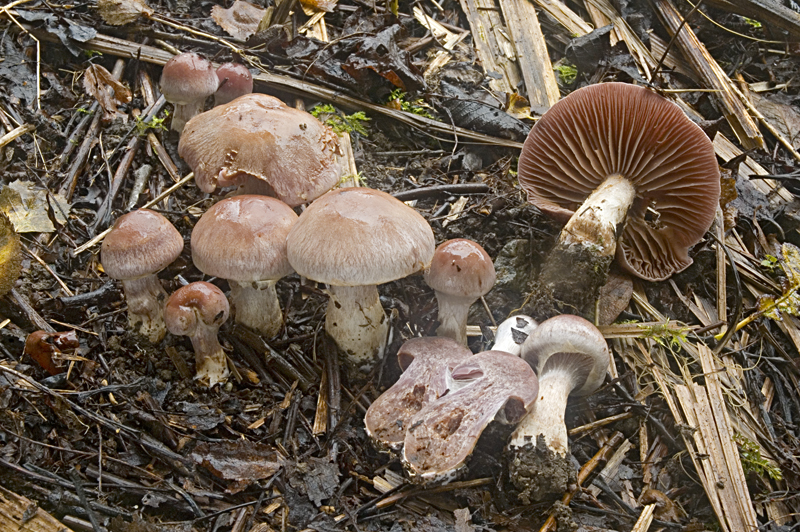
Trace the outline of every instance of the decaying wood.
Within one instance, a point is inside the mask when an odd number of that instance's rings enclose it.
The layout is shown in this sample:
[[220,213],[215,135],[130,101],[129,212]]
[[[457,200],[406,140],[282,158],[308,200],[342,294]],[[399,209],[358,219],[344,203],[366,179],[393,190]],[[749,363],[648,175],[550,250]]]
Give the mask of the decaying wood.
[[587,23],[577,14],[573,11],[565,4],[559,0],[536,0],[537,4],[552,17],[562,25],[571,35],[580,36],[590,33],[593,28]]
[[651,80],[653,72],[657,64],[657,60],[652,55],[649,50],[641,41],[625,20],[619,13],[609,0],[587,0],[610,20],[614,26],[620,33],[623,40],[626,44],[632,55],[637,61],[638,65],[646,80]]
[[0,530],[7,531],[46,532],[71,532],[71,530],[42,509],[34,502],[5,488],[0,485]]
[[675,40],[680,50],[705,84],[710,88],[716,89],[715,97],[720,103],[723,109],[723,113],[741,144],[747,149],[760,148],[764,146],[763,139],[756,124],[750,116],[744,104],[735,92],[731,81],[723,70],[688,25],[682,25],[683,19],[680,14],[668,0],[654,0],[653,5],[672,36],[680,29]]

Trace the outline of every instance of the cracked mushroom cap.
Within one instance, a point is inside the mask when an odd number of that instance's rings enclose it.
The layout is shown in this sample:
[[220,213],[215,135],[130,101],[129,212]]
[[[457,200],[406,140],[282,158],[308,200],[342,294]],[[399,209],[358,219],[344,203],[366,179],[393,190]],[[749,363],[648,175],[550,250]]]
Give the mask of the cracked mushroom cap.
[[162,215],[147,209],[139,209],[119,217],[111,230],[103,241],[101,248],[101,260],[104,270],[109,277],[120,280],[131,280],[159,272],[178,258],[184,247],[183,238],[174,226]]
[[618,260],[625,269],[646,280],[662,280],[691,265],[687,249],[699,241],[712,223],[720,193],[720,176],[713,146],[703,131],[686,117],[677,105],[645,88],[623,83],[602,83],[579,89],[557,103],[536,123],[525,142],[519,161],[519,181],[531,202],[548,215],[560,220],[568,220],[591,192],[611,175],[621,175],[630,181],[636,189],[636,198],[626,220],[617,248]]
[[580,396],[592,394],[603,383],[610,360],[610,353],[604,337],[592,323],[578,316],[564,314],[545,320],[534,329],[523,344],[521,355],[534,369],[540,378],[552,367],[558,366],[572,368],[573,372],[573,386],[570,395]]
[[244,96],[196,116],[185,125],[179,144],[179,154],[195,173],[195,180],[199,188],[208,194],[218,187],[230,186],[248,178],[254,178],[264,181],[274,190],[276,197],[293,207],[309,202],[326,192],[338,182],[340,175],[338,137],[333,131],[308,113],[286,106],[281,100],[264,94],[255,93]]
[[299,274],[318,282],[338,286],[353,286],[376,285],[402,278],[425,268],[430,264],[435,248],[434,235],[428,222],[412,208],[384,192],[363,187],[354,187],[334,190],[317,199],[305,210],[289,233],[287,243],[289,262]]
[[215,93],[218,87],[218,79],[212,64],[197,53],[182,53],[172,57],[163,68],[160,83],[160,88],[166,100],[171,103],[183,105],[203,99]]
[[436,248],[430,267],[424,274],[425,281],[433,290],[453,296],[474,299],[485,295],[493,287],[496,277],[495,269],[491,259],[483,248],[476,242],[466,239],[453,239],[442,243]]
[[191,239],[192,259],[198,269],[208,275],[243,282],[254,281],[277,280],[292,273],[292,268],[287,259],[286,238],[298,217],[288,205],[273,197],[253,195],[240,195],[218,202],[204,213],[193,229]]
[[230,62],[224,63],[218,67],[216,72],[219,82],[219,86],[215,94],[215,106],[226,104],[239,97],[253,92],[253,80],[252,75],[247,67],[243,64]]
[[202,281],[197,281],[180,288],[169,297],[165,307],[165,320],[167,328],[171,334],[181,336],[192,336],[198,325],[198,320],[207,326],[214,326],[218,327],[227,320],[229,313],[229,304],[223,292],[215,285]]

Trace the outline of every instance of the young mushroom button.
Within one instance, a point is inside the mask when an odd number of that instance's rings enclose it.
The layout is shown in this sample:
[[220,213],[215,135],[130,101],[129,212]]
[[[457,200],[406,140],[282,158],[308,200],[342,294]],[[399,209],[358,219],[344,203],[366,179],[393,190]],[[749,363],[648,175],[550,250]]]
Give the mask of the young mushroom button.
[[214,285],[203,281],[191,283],[182,287],[172,294],[166,304],[165,313],[166,324],[171,334],[182,336],[189,336],[195,351],[196,369],[195,379],[201,386],[212,387],[218,383],[224,383],[229,375],[226,358],[217,337],[219,328],[228,318],[229,304],[221,290]]
[[439,309],[439,319],[440,325],[437,330],[437,335],[452,338],[467,346],[466,326],[468,313],[471,305],[479,298],[488,293],[494,284],[496,277],[494,266],[489,256],[478,243],[465,239],[453,239],[440,244],[436,249],[430,267],[424,274],[426,283],[435,291]]
[[283,321],[275,287],[277,281],[293,272],[287,258],[286,239],[290,229],[298,218],[291,208],[279,200],[266,196],[242,195],[220,201],[205,212],[193,229],[191,239],[192,256],[195,266],[207,275],[223,278],[229,281],[236,322],[251,328],[267,337],[271,337],[278,333]]
[[253,80],[252,75],[245,65],[237,63],[224,63],[217,68],[216,72],[219,82],[219,87],[214,96],[214,106],[226,104],[239,97],[253,92]]
[[[530,201],[546,214],[568,223],[561,232],[557,246],[542,269],[542,281],[559,293],[594,301],[615,252],[621,266],[633,274],[647,280],[662,280],[691,265],[687,250],[700,240],[713,220],[720,193],[720,176],[713,146],[703,131],[686,117],[679,107],[651,90],[625,83],[601,83],[577,90],[553,106],[532,129],[524,145],[519,162],[519,181]],[[569,301],[567,296],[564,301],[582,306],[582,301]]]
[[193,117],[202,111],[203,105],[207,97],[215,93],[218,87],[218,80],[217,75],[211,63],[196,53],[183,53],[172,57],[164,66],[160,82],[160,88],[167,102],[174,103],[174,114],[172,120],[171,128],[179,133],[183,131],[185,124]]
[[361,187],[333,190],[313,202],[302,214],[287,236],[288,260],[298,273],[312,280],[329,285],[330,298],[327,309],[325,328],[343,352],[347,353],[347,363],[352,375],[357,376],[357,371],[369,368],[383,354],[388,326],[376,285],[402,278],[428,267],[434,252],[434,235],[427,221],[413,209],[384,192]]
[[183,238],[167,219],[152,210],[141,209],[119,217],[101,245],[101,260],[104,270],[109,277],[121,280],[128,306],[129,325],[133,328],[140,324],[140,333],[154,343],[160,341],[166,333],[163,315],[163,308],[167,295],[156,274],[175,260],[180,254],[184,246]]

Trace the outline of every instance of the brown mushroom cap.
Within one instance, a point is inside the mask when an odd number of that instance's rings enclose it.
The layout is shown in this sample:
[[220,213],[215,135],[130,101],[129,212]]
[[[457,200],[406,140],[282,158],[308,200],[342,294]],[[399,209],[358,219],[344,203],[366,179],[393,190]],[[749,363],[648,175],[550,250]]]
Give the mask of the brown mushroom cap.
[[218,5],[213,6],[211,10],[211,17],[221,28],[234,38],[245,41],[257,31],[260,23],[267,11],[252,4],[241,0],[236,0],[230,8],[226,9]]
[[219,86],[215,94],[215,106],[226,104],[239,97],[253,92],[253,80],[252,75],[247,67],[239,63],[229,63],[220,64],[216,71],[219,82]]
[[235,100],[194,117],[186,125],[179,143],[179,154],[193,170],[198,187],[205,192],[213,192],[217,186],[229,186],[250,176],[268,182],[279,199],[292,206],[312,201],[335,185],[340,178],[340,167],[336,157],[339,151],[337,135],[310,114],[287,106],[279,99],[263,94],[256,93],[239,97]]
[[218,85],[218,79],[212,63],[195,53],[181,53],[171,58],[163,68],[160,83],[161,90],[166,100],[171,103],[180,105],[192,103],[198,100],[202,100],[216,92]]
[[[519,182],[528,194],[528,200],[547,214],[560,220],[568,219],[591,192],[610,176],[619,175],[629,180],[636,189],[636,197],[616,248],[621,265],[635,275],[648,280],[661,280],[689,266],[688,248],[700,240],[713,221],[720,192],[720,177],[713,146],[703,131],[686,117],[679,107],[648,89],[624,83],[602,83],[579,89],[553,106],[535,125],[525,142],[519,162]],[[657,215],[648,212],[648,207],[656,211]]]
[[159,272],[175,260],[180,254],[184,246],[183,238],[174,226],[162,215],[147,209],[140,209],[119,217],[111,230],[104,240],[101,247],[101,259],[104,270],[112,279],[128,280]]
[[469,298],[477,298],[484,295],[493,287],[496,277],[495,269],[491,259],[484,249],[476,242],[466,239],[453,239],[442,243],[435,250],[430,268],[424,274],[425,281],[433,290],[453,296]]
[[201,281],[188,284],[180,288],[169,297],[165,307],[165,320],[167,328],[171,334],[182,336],[193,336],[200,320],[204,325],[218,327],[227,320],[229,312],[229,304],[223,292],[215,285]]
[[434,252],[435,243],[433,233],[427,221],[413,209],[384,192],[362,187],[353,187],[331,191],[315,201],[306,209],[290,232],[287,241],[289,261],[298,273],[315,281],[336,286],[357,286],[381,284],[405,277],[428,266]]
[[287,259],[286,238],[298,217],[289,206],[277,199],[268,196],[242,195],[220,201],[205,212],[193,229],[191,238],[192,258],[197,268],[205,274],[242,282],[276,280],[291,274],[293,270]]

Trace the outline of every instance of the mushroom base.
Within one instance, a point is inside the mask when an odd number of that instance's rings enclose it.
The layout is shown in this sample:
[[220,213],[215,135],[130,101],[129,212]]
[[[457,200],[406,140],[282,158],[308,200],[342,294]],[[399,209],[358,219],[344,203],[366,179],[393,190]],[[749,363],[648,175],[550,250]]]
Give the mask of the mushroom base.
[[351,287],[329,286],[330,299],[327,308],[325,329],[346,355],[345,360],[351,376],[368,372],[383,355],[388,329],[388,322],[380,302],[377,287],[373,285]]
[[225,354],[218,340],[218,327],[209,327],[198,323],[195,333],[190,338],[195,351],[196,371],[195,379],[201,386],[212,387],[217,384],[226,382],[230,372],[228,368]]
[[530,441],[520,448],[516,448],[512,451],[507,450],[507,457],[509,480],[517,491],[517,497],[525,505],[559,496],[566,492],[571,484],[575,484],[577,477],[575,469],[566,457],[562,456],[548,448],[543,435],[539,435],[535,445]]
[[136,279],[122,281],[123,288],[128,306],[128,319],[130,328],[135,329],[139,326],[139,332],[154,344],[160,342],[166,334],[166,327],[164,319],[164,306],[168,296],[156,275],[152,274]]
[[229,280],[229,284],[231,288],[231,299],[234,309],[235,322],[250,328],[268,338],[275,336],[280,330],[283,323],[283,318],[275,286],[277,281],[240,282]]
[[551,293],[556,302],[556,307],[561,306],[561,310],[575,309],[584,316],[593,316],[595,309],[595,305],[600,295],[600,288],[606,283],[613,256],[595,254],[593,250],[581,244],[566,244],[559,242],[549,254],[542,268],[539,279],[544,288]]

